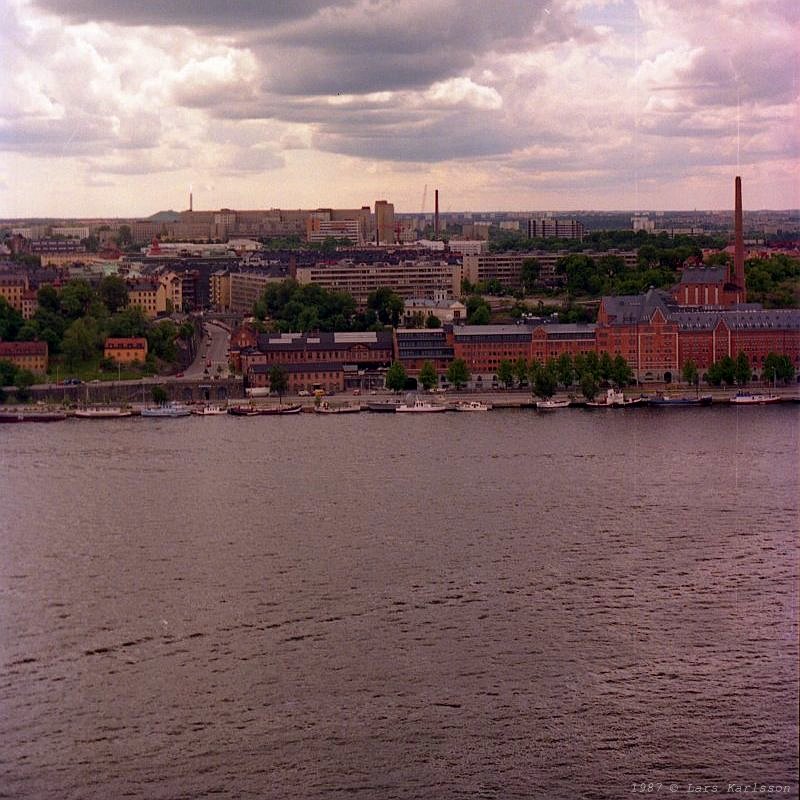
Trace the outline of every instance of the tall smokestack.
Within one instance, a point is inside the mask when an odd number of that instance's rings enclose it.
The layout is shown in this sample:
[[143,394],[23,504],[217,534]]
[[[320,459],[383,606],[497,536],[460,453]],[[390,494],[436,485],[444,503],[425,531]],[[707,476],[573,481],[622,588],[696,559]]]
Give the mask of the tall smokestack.
[[743,227],[741,177],[736,176],[735,181],[735,233],[734,256],[734,283],[741,291],[741,302],[745,302],[746,298],[745,289],[744,256]]
[[193,196],[191,191],[190,190],[189,199],[189,212],[193,211]]
[[434,234],[437,238],[439,234],[439,192],[437,188],[435,191],[435,201],[434,224]]

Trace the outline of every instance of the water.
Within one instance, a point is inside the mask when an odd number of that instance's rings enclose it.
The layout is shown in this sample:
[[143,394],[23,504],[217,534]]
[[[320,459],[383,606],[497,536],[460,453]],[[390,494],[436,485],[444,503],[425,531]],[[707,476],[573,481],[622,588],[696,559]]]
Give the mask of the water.
[[723,794],[731,782],[789,785],[797,797],[798,671],[798,415],[796,407],[581,412],[497,411],[487,414],[142,420],[3,426],[0,437],[0,797],[27,798],[241,798],[631,798],[637,782],[674,783],[684,795],[692,784],[716,785]]

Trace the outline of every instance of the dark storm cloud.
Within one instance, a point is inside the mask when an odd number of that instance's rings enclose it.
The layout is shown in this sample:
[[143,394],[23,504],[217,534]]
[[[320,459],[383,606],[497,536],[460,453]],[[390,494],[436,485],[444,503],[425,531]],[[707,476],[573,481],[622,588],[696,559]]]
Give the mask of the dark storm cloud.
[[267,91],[284,94],[364,93],[427,86],[432,82],[463,73],[487,53],[517,52],[572,38],[586,42],[593,35],[577,23],[572,13],[558,8],[562,0],[493,0],[405,0],[401,3],[378,0],[298,0],[265,3],[252,0],[224,3],[213,0],[176,0],[139,3],[102,0],[34,0],[38,6],[73,22],[104,21],[124,25],[180,26],[233,35],[237,46],[250,48],[261,62]]
[[266,67],[266,89],[274,93],[300,94],[366,93],[428,86],[434,82],[465,73],[488,53],[509,53],[538,49],[552,42],[572,39],[587,41],[593,36],[576,23],[572,15],[566,12],[544,14],[545,0],[498,0],[492,3],[449,0],[407,0],[401,4],[366,2],[335,14],[328,9],[307,20],[286,25],[253,37],[249,43]]
[[314,145],[321,150],[372,159],[415,162],[433,162],[450,159],[486,157],[506,153],[530,143],[530,135],[521,132],[501,119],[478,111],[457,111],[432,119],[423,116],[415,122],[399,122],[395,124],[366,123],[358,117],[326,125],[314,139]]
[[[300,19],[310,16],[331,3],[324,0],[236,0],[232,2],[221,2],[217,0],[161,0],[155,2],[132,2],[128,0],[35,0],[35,6],[75,22],[101,21],[125,25],[175,25],[195,28],[239,29]],[[336,4],[345,7],[351,3],[344,1]]]

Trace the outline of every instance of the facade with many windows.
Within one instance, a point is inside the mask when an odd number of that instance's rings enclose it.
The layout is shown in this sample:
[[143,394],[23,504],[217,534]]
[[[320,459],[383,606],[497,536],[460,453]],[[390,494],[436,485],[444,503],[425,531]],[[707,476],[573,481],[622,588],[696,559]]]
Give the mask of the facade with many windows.
[[21,342],[0,342],[0,360],[9,361],[17,367],[28,370],[35,374],[41,374],[47,372],[48,362],[48,344],[43,341],[25,341]]

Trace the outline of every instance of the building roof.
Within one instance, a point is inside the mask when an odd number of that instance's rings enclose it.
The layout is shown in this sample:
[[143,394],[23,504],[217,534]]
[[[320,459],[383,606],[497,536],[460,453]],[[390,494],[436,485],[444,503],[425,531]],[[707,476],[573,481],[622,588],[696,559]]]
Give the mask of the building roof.
[[158,290],[158,285],[154,282],[142,280],[128,282],[128,292],[153,292]]
[[48,352],[47,342],[43,341],[23,341],[21,342],[0,342],[0,357],[7,356],[40,355],[47,356]]
[[677,323],[679,330],[712,330],[722,320],[731,330],[800,330],[800,309],[756,309],[748,307],[733,310],[719,311],[703,310],[678,312],[671,314],[671,319]]
[[105,348],[138,348],[147,347],[147,339],[143,337],[110,337],[105,340]]
[[449,310],[456,307],[465,309],[465,305],[458,300],[452,299],[438,300],[434,300],[427,298],[409,298],[404,301],[405,307],[438,309]]
[[384,332],[369,331],[365,332],[324,332],[311,334],[295,333],[271,334],[262,334],[258,336],[258,349],[263,352],[281,350],[348,350],[358,345],[366,347],[371,350],[392,349],[393,344],[391,332]]
[[457,339],[476,338],[484,338],[494,336],[511,336],[530,339],[531,333],[531,327],[526,325],[465,325],[454,328],[454,335]]
[[645,294],[625,296],[603,296],[602,305],[609,319],[609,325],[622,325],[649,321],[658,308],[666,318],[679,307],[670,295],[661,290],[651,288]]
[[594,323],[545,323],[535,327],[544,330],[548,339],[553,340],[588,339],[595,338],[597,325]]
[[725,282],[727,278],[727,269],[724,267],[699,267],[684,269],[681,275],[680,284],[721,284]]

